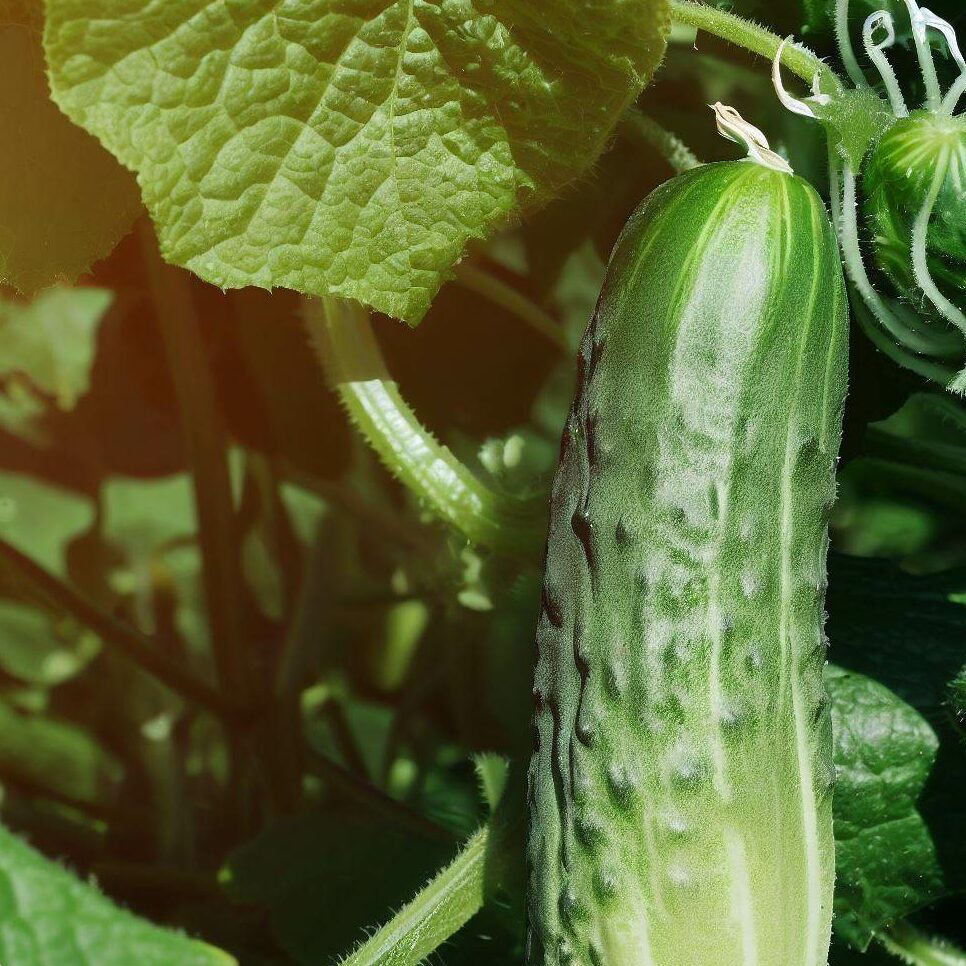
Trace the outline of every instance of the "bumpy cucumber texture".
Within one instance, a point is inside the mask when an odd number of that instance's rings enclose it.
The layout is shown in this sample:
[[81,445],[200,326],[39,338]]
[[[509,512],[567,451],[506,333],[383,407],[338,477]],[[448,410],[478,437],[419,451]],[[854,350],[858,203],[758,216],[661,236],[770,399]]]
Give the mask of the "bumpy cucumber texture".
[[748,160],[704,166],[660,186],[631,217],[612,255],[602,296],[580,349],[578,390],[565,430],[553,493],[535,686],[535,749],[529,778],[529,963],[539,966],[825,966],[828,949],[834,869],[831,808],[831,737],[821,675],[826,653],[823,631],[828,510],[832,501],[847,373],[847,308],[836,240],[822,201],[806,182],[783,170]]

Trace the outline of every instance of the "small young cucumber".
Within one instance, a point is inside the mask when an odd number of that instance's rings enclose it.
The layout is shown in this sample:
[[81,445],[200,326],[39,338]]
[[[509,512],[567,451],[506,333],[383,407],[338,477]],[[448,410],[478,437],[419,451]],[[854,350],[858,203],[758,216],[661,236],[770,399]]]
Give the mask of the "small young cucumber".
[[[896,122],[871,152],[863,169],[864,211],[872,233],[875,261],[903,298],[934,314],[921,289],[922,272],[930,273],[942,296],[966,313],[966,116],[937,116],[927,111],[918,111]],[[916,225],[922,221],[921,237],[917,239]],[[921,262],[917,267],[917,243]]]
[[611,257],[604,289],[580,349],[578,390],[565,429],[553,492],[535,685],[535,748],[529,775],[528,959],[539,966],[825,966],[829,944],[834,870],[831,805],[831,735],[822,675],[827,650],[823,632],[827,534],[847,377],[847,307],[836,239],[822,201],[749,126],[750,159],[702,166],[661,186],[634,212]]

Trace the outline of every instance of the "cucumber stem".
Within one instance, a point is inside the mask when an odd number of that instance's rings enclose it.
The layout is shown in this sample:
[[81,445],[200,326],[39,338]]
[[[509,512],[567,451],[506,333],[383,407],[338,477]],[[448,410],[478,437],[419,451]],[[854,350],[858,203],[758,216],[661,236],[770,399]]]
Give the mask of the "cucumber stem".
[[[778,53],[782,43],[782,38],[763,27],[732,14],[693,0],[670,0],[671,17],[675,22],[697,28],[772,61]],[[811,85],[817,74],[824,89],[831,93],[841,92],[843,84],[836,74],[811,51],[797,44],[786,46],[782,52],[782,62],[786,68]]]
[[483,907],[486,893],[486,870],[490,831],[485,825],[472,836],[451,864],[445,868],[389,922],[377,931],[361,946],[342,961],[341,966],[417,966],[454,934]]
[[927,936],[906,921],[901,920],[876,933],[877,939],[888,951],[910,966],[966,966],[966,954],[945,941]]
[[[895,31],[893,17],[886,11],[878,11],[867,18],[863,27],[863,43],[866,54],[877,68],[888,95],[893,112],[897,118],[907,117],[909,112],[895,72],[884,52],[895,43]],[[880,27],[886,31],[886,38],[877,44],[873,40],[873,33]]]
[[850,78],[855,86],[861,89],[868,88],[868,83],[855,54],[851,39],[848,23],[849,0],[836,0],[834,23],[836,39],[842,61]]
[[676,135],[665,128],[652,118],[635,108],[631,108],[625,115],[622,127],[623,132],[634,141],[657,150],[676,174],[684,173],[700,166],[701,162],[685,143]]
[[939,82],[934,60],[927,36],[928,23],[923,11],[915,0],[905,0],[912,24],[912,32],[920,67],[926,90],[926,107],[936,113],[941,107],[941,99]]
[[545,537],[544,501],[522,501],[488,488],[420,423],[388,372],[369,322],[368,312],[358,303],[330,297],[305,300],[304,316],[311,339],[331,381],[351,419],[387,468],[442,521],[463,534],[470,542],[531,565],[539,560],[539,551]]

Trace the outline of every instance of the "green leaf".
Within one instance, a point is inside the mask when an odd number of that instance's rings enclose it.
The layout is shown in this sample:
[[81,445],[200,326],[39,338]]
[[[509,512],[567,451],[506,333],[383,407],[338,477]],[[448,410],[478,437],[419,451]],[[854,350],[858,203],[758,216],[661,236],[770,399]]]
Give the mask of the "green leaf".
[[888,561],[857,559],[835,554],[829,556],[828,635],[832,644],[831,655],[838,665],[873,677],[919,711],[934,729],[940,740],[935,768],[919,802],[919,809],[929,826],[949,890],[966,890],[966,839],[961,832],[966,825],[966,761],[947,706],[949,683],[961,669],[966,651],[966,607],[950,600],[950,595],[966,587],[966,575],[962,571],[916,576],[905,573]]
[[58,281],[72,281],[105,256],[131,228],[141,208],[135,181],[91,136],[70,123],[50,99],[41,45],[41,4],[0,0],[0,136],[6,148],[0,153],[0,279],[29,295]]
[[100,652],[100,641],[96,636],[75,626],[71,622],[57,621],[48,613],[38,608],[7,600],[0,600],[0,667],[8,674],[26,683],[46,687],[56,686],[74,677]]
[[495,812],[499,805],[506,789],[509,773],[509,763],[507,759],[495,753],[481,753],[474,757],[474,765],[480,785],[481,794],[490,812]]
[[829,556],[828,635],[832,645],[830,655],[839,666],[873,677],[921,712],[934,724],[941,714],[948,684],[962,665],[966,648],[966,607],[950,601],[950,595],[966,587],[966,576],[961,571],[920,576],[908,574],[889,561],[849,557],[834,553]]
[[924,906],[948,892],[929,830],[915,807],[935,760],[938,738],[920,714],[873,679],[832,667],[826,675],[831,697],[837,780],[834,801],[837,876],[835,903],[837,933],[862,950],[867,947],[877,929]]
[[102,489],[102,526],[105,537],[131,561],[146,560],[170,547],[179,545],[194,537],[197,525],[190,477],[185,474],[176,474],[171,476],[150,480],[142,480],[124,477],[114,477],[107,480]]
[[81,882],[61,866],[46,859],[8,831],[0,827],[0,960],[7,966],[203,966],[232,966],[236,960],[219,949],[160,928],[119,908],[91,886]]
[[[23,714],[0,700],[0,780],[7,779],[75,801],[106,805],[115,797],[122,774],[121,764],[86,732],[71,724],[50,718]],[[6,966],[12,966],[2,955],[2,944],[0,944],[0,961]]]
[[620,114],[646,83],[662,57],[668,20],[666,0],[548,0],[544,3],[480,0],[365,0],[337,9],[325,0],[261,0],[239,5],[216,0],[172,0],[146,8],[119,0],[47,0],[46,49],[55,99],[70,117],[102,140],[138,177],[167,259],[222,287],[283,286],[308,294],[349,296],[412,323],[418,322],[470,239],[483,237],[521,207],[549,199],[594,161]]
[[90,378],[96,350],[98,328],[113,299],[112,293],[104,289],[55,286],[42,292],[30,303],[23,303],[0,297],[0,378],[4,381],[0,412],[0,423],[10,430],[29,439],[37,438],[39,431],[35,423],[52,401],[61,411],[71,411],[90,387]]
[[94,505],[89,498],[46,483],[27,475],[9,472],[0,472],[0,538],[12,545],[51,573],[61,577],[66,575],[66,547],[71,540],[90,527],[94,520]]
[[95,357],[97,329],[113,298],[112,293],[104,289],[55,286],[41,293],[28,305],[0,298],[0,368],[4,374],[18,370],[27,376],[36,388],[54,398],[59,408],[66,411],[73,409],[79,399],[90,388],[90,372]]

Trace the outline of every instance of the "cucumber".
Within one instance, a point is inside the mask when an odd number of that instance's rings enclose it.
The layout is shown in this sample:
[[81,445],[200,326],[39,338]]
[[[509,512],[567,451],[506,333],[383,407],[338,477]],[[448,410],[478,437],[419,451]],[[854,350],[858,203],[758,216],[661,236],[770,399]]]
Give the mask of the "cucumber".
[[528,960],[532,966],[825,966],[829,942],[834,864],[831,809],[832,753],[827,699],[822,684],[827,533],[846,388],[848,313],[836,239],[820,196],[753,138],[750,159],[702,166],[661,186],[635,211],[615,247],[596,311],[581,344],[577,393],[562,438],[560,462],[553,488],[535,683],[535,748],[529,772]]
[[[863,169],[864,211],[871,233],[876,266],[887,276],[901,297],[934,316],[936,312],[921,290],[921,273],[926,267],[945,299],[966,313],[966,114],[953,117],[935,115],[928,111],[918,111],[896,122],[872,150]],[[922,263],[917,270],[914,258],[916,224],[927,205],[922,241]]]

